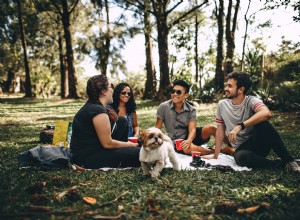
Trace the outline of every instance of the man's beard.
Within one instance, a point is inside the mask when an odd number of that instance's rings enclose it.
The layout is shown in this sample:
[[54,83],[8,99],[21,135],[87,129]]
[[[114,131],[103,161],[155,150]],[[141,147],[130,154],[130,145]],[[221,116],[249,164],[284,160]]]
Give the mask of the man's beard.
[[[233,94],[232,95],[229,91],[227,92],[231,95],[227,96],[228,99],[233,99],[237,97],[238,97],[238,95],[237,91]],[[226,91],[225,92],[226,94]]]

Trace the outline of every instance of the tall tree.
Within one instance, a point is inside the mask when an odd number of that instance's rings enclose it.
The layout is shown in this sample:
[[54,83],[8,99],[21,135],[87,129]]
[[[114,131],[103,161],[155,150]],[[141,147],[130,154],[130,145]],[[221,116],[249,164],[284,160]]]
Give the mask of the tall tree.
[[144,32],[145,40],[146,68],[146,74],[147,76],[145,84],[145,91],[143,97],[145,99],[151,99],[156,92],[156,72],[153,60],[152,49],[153,48],[152,43],[151,33],[152,33],[150,12],[150,4],[149,0],[144,0],[144,6],[145,4],[144,11]]
[[224,2],[223,0],[219,0],[219,5],[215,0],[215,15],[217,19],[218,32],[217,39],[217,55],[216,59],[215,80],[215,88],[216,92],[223,91],[224,87],[224,77],[223,64],[224,56],[223,47],[224,27]]
[[55,0],[51,0],[52,3],[61,17],[64,31],[64,34],[66,46],[66,51],[67,65],[68,73],[69,91],[68,98],[79,98],[77,91],[77,78],[74,65],[74,54],[72,44],[71,26],[70,21],[70,17],[72,13],[76,7],[78,3],[78,0],[74,0],[73,5],[69,6],[67,0],[62,0],[59,2]]
[[248,13],[252,2],[250,1],[252,0],[248,0],[248,7],[247,5],[246,13],[244,15],[245,25],[245,29],[243,43],[242,53],[241,64],[241,68],[240,68],[243,72],[244,68],[245,54],[245,48],[248,36],[248,31],[249,23],[251,23],[253,18],[254,21],[255,17],[254,18],[255,14],[263,10],[265,10],[265,8],[262,8],[252,13],[248,16]]
[[29,66],[27,52],[27,47],[26,42],[25,31],[23,23],[22,12],[22,5],[20,1],[21,0],[17,0],[18,14],[18,18],[20,29],[21,38],[23,50],[24,59],[25,73],[26,74],[25,81],[25,97],[32,97],[32,90],[31,83]]
[[237,20],[240,2],[240,0],[236,0],[236,3],[234,7],[234,14],[232,19],[231,20],[232,15],[233,1],[231,0],[229,0],[228,9],[227,7],[226,24],[226,30],[225,28],[226,36],[227,48],[226,53],[225,70],[225,74],[227,74],[233,71],[234,56],[235,42],[235,33],[237,24]]
[[15,19],[17,13],[15,9],[16,4],[11,4],[11,1],[7,0],[0,4],[0,21],[1,19],[0,26],[0,78],[6,78],[5,86],[3,87],[4,91],[9,92],[10,88],[13,83],[14,78],[15,74],[21,67],[21,63],[19,57],[24,55],[19,51],[22,51],[21,43],[19,43],[19,25],[17,21],[19,19]]
[[99,18],[99,38],[97,38],[95,44],[95,48],[97,51],[98,56],[97,58],[97,62],[96,66],[100,67],[101,74],[106,75],[107,73],[107,69],[109,61],[108,61],[111,54],[110,53],[110,48],[112,35],[111,31],[109,4],[107,0],[100,1],[96,0],[92,0],[91,2],[95,5]]
[[166,7],[170,4],[170,0],[151,0],[153,10],[153,14],[156,19],[157,25],[157,37],[159,53],[160,80],[160,84],[158,93],[158,97],[165,100],[168,96],[168,91],[171,86],[170,82],[169,69],[169,60],[168,39],[168,35],[170,30],[173,26],[181,21],[185,17],[199,8],[205,5],[209,0],[205,0],[200,4],[195,6],[178,18],[168,23],[168,15],[178,7],[183,1],[183,0],[177,2],[169,9]]

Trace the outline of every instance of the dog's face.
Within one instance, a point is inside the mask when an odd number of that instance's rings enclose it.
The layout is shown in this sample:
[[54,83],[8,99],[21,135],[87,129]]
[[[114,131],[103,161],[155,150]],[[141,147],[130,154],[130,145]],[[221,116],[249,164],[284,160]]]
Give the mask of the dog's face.
[[164,135],[160,129],[153,127],[151,128],[150,128],[141,132],[140,136],[142,143],[143,146],[145,150],[151,150],[156,149],[162,145],[164,141]]

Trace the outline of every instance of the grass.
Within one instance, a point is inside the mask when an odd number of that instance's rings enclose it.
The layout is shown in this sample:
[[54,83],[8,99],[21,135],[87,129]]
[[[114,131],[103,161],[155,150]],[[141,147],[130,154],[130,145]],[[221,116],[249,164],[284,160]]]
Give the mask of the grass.
[[[248,172],[232,172],[224,173],[217,170],[175,171],[165,168],[159,181],[155,181],[142,175],[141,169],[126,170],[96,171],[87,171],[78,173],[70,169],[51,171],[44,171],[38,168],[19,170],[17,166],[17,155],[21,152],[39,145],[39,133],[45,125],[52,124],[58,119],[72,120],[75,113],[83,104],[85,100],[66,100],[54,99],[48,100],[12,98],[0,98],[0,196],[0,219],[63,219],[67,218],[76,219],[300,219],[300,175],[279,170],[255,170]],[[299,126],[300,113],[287,113],[275,112],[272,122],[279,132],[289,149],[296,158],[300,158],[300,141]],[[146,128],[154,125],[157,104],[147,101],[138,100],[138,114],[141,127]],[[201,104],[198,110],[198,125],[213,123],[216,104]],[[242,214],[237,212],[236,208],[244,208],[261,205],[260,209],[255,212]],[[97,203],[93,205],[85,204],[81,198],[85,196],[97,198]],[[45,182],[46,184],[37,195],[32,193],[29,189],[36,190],[35,184]],[[58,194],[67,190],[68,194],[59,201],[55,198]],[[276,157],[275,154],[270,154],[271,158]],[[78,187],[70,190],[74,186]]]

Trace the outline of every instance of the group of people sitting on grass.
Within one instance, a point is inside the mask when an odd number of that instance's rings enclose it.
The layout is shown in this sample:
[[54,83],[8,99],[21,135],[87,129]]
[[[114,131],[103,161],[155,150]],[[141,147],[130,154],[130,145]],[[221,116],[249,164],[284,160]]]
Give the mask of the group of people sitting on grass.
[[[211,125],[206,125],[202,127],[197,127],[197,120],[196,109],[187,101],[190,87],[187,82],[180,80],[174,80],[171,92],[171,99],[160,104],[157,109],[156,122],[154,126],[160,129],[164,126],[167,133],[173,141],[177,139],[183,139],[181,144],[182,150],[177,153],[189,154],[193,151],[199,151],[204,159],[217,159],[220,152],[232,154],[237,164],[251,168],[257,168],[280,167],[295,171],[300,173],[300,167],[288,151],[277,131],[268,121],[272,114],[266,105],[257,97],[246,95],[252,84],[249,74],[242,72],[232,72],[228,76],[225,92],[226,98],[219,101],[216,114],[216,120],[217,126]],[[90,78],[87,83],[86,92],[88,96],[88,100],[76,114],[73,120],[72,134],[70,146],[72,154],[72,162],[85,168],[94,169],[106,167],[118,168],[123,167],[140,167],[139,155],[140,149],[139,144],[128,141],[129,136],[139,137],[139,127],[133,90],[127,83],[120,83],[115,87],[105,75],[97,75]],[[201,146],[209,141],[211,136],[215,136],[215,145],[213,150]],[[277,160],[270,160],[266,158],[272,149],[281,158]]]

